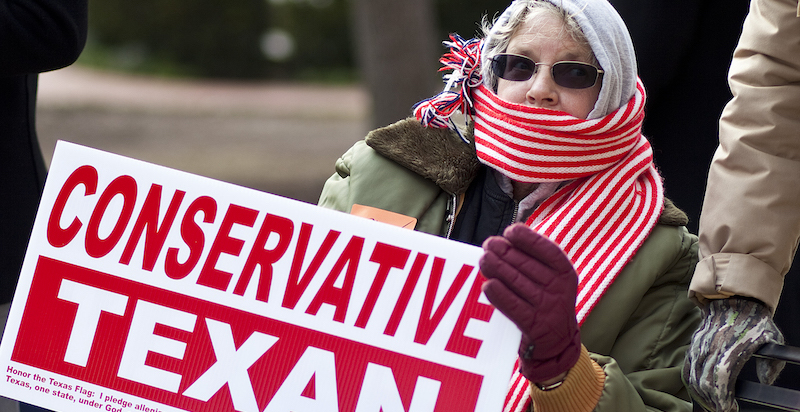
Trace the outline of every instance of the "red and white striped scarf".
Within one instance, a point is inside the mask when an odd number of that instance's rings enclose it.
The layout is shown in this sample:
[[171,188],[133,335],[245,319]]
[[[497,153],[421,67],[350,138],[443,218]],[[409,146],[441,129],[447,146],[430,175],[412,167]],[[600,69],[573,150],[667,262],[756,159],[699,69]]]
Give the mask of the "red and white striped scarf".
[[[661,179],[654,165],[651,146],[641,133],[645,95],[643,85],[639,80],[636,93],[626,105],[602,118],[589,120],[578,119],[566,113],[505,102],[484,86],[473,89],[475,116],[475,142],[479,159],[514,180],[526,182],[551,182],[572,181],[553,194],[532,213],[527,224],[560,245],[574,265],[579,278],[576,315],[580,326],[604,293],[644,241],[657,222],[663,206],[663,188]],[[524,411],[530,402],[528,382],[515,368],[504,411]]]
[[[467,40],[455,35],[446,44],[451,50],[442,57],[443,70],[453,70],[443,78],[448,83],[444,91],[417,104],[413,111],[424,126],[447,127],[461,134],[450,117],[457,112],[474,113],[475,127],[474,137],[479,159],[514,180],[525,182],[571,182],[558,190],[536,209],[526,223],[560,245],[574,265],[579,278],[576,314],[579,326],[583,323],[595,305],[645,240],[658,221],[664,202],[662,181],[654,165],[651,146],[641,133],[644,114],[645,91],[642,82],[637,80],[635,95],[623,106],[602,118],[586,120],[561,112],[509,103],[501,99],[483,84],[479,69],[482,44],[478,39]],[[519,373],[518,363],[509,386],[504,412],[522,412],[530,405],[529,382]]]

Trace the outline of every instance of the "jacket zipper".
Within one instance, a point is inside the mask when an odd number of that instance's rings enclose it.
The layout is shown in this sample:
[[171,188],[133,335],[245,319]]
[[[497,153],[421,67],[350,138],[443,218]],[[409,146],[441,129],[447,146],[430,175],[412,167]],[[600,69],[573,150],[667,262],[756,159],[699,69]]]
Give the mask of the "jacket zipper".
[[517,216],[519,211],[519,202],[515,200],[514,203],[514,208],[513,210],[511,222],[510,221],[509,225],[516,223]]
[[446,218],[447,224],[447,228],[445,238],[450,239],[454,228],[457,206],[458,199],[456,194],[452,194],[450,199],[448,202],[447,212],[448,214]]
[[[452,193],[450,200],[448,201],[446,223],[447,221],[447,228],[445,238],[450,239],[452,235],[454,228],[456,215],[458,196]],[[509,224],[516,223],[517,216],[519,211],[519,202],[514,201],[514,208],[512,214],[512,218]]]

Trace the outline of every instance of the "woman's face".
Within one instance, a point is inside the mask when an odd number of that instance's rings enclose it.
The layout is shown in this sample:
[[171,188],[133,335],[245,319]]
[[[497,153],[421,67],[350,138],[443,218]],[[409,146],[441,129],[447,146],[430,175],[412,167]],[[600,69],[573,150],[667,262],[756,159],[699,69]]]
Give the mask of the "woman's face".
[[497,95],[504,100],[514,103],[566,112],[578,118],[586,119],[598,98],[601,86],[601,78],[593,86],[583,89],[571,89],[560,86],[555,83],[551,74],[551,64],[566,60],[590,63],[590,52],[586,47],[582,47],[567,35],[562,23],[554,16],[542,16],[530,20],[522,24],[512,36],[506,52],[525,56],[537,63],[542,63],[535,74],[528,81],[510,81],[498,78]]

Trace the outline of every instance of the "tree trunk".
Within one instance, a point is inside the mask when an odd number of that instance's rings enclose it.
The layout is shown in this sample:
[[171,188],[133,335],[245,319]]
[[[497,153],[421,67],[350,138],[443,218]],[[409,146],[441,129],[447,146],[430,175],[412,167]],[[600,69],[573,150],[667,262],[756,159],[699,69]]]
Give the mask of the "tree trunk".
[[415,103],[436,93],[442,86],[441,77],[438,73],[438,56],[445,50],[440,46],[443,39],[436,39],[433,0],[351,0],[354,33],[359,67],[372,101],[372,111],[371,122],[374,127],[384,126],[409,116]]

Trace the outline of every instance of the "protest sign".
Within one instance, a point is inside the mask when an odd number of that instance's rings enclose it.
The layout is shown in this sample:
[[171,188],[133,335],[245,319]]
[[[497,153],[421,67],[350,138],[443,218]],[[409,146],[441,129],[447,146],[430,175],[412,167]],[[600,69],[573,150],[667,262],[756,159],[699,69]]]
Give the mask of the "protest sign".
[[480,290],[481,278],[476,265],[481,249],[464,244],[60,141],[52,162],[0,350],[0,366],[7,374],[0,384],[0,395],[59,411],[167,412],[172,411],[323,411],[362,412],[500,411],[520,338],[516,327],[488,304]]

